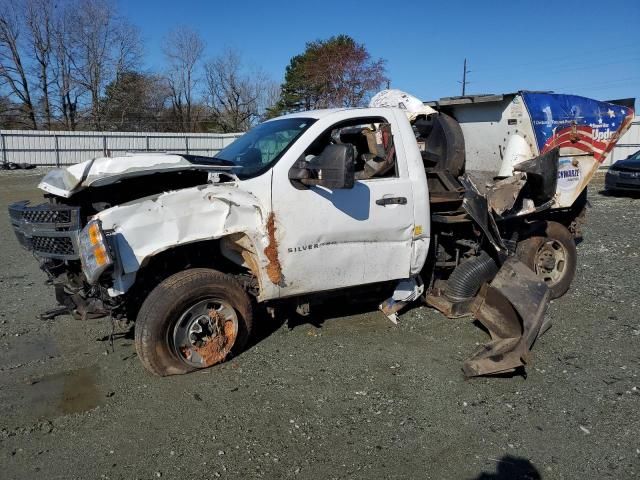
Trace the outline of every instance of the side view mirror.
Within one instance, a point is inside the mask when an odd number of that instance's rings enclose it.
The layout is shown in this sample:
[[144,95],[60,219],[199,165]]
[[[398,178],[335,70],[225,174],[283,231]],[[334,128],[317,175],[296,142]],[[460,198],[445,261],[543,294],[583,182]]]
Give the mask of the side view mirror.
[[296,164],[289,172],[289,178],[297,188],[302,188],[314,185],[325,187],[332,190],[337,189],[348,189],[353,188],[355,177],[355,150],[352,144],[331,144],[326,146],[322,153],[309,161],[299,160]]

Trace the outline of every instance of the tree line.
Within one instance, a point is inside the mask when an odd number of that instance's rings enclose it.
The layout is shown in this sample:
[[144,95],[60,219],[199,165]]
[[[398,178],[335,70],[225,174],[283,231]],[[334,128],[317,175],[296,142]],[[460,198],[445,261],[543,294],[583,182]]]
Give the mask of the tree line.
[[283,83],[279,84],[259,67],[248,65],[238,50],[227,48],[217,56],[206,57],[206,42],[198,32],[188,26],[178,26],[166,34],[162,46],[164,65],[158,72],[142,69],[144,58],[143,42],[139,29],[120,14],[113,0],[21,0],[0,0],[0,128],[64,130],[219,132],[243,132],[263,119],[294,111],[317,108],[363,106],[371,95],[388,83],[384,60],[372,58],[365,46],[346,35],[308,42],[303,53],[293,57],[286,69]]

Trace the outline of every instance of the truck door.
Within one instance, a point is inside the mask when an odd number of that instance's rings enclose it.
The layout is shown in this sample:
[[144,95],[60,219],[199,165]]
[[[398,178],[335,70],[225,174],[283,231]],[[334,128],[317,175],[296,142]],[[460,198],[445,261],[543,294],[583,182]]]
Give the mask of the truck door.
[[[318,121],[304,142],[302,154],[307,158],[319,154],[328,143],[352,143],[356,149],[356,180],[353,188],[330,190],[319,186],[296,188],[287,174],[299,156],[300,150],[294,153],[296,158],[278,164],[274,170],[273,183],[272,206],[275,217],[279,257],[283,278],[280,287],[280,297],[409,277],[414,219],[413,195],[403,151],[401,136],[394,123],[383,117],[375,116],[329,122]],[[387,138],[386,153],[391,155],[391,168],[383,168],[379,172],[365,166],[381,161],[382,149],[374,153],[376,140],[381,140],[382,126],[392,133]]]

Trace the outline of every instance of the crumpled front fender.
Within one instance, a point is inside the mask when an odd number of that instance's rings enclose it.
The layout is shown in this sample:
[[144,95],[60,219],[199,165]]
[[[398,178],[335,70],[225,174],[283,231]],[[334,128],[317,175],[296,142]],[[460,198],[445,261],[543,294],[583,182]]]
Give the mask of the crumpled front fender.
[[119,264],[114,273],[113,295],[124,294],[133,283],[136,272],[150,260],[154,255],[177,246],[200,241],[218,239],[232,234],[241,233],[247,236],[255,247],[260,285],[265,286],[260,297],[271,298],[277,296],[278,287],[268,280],[266,273],[269,261],[264,252],[270,242],[267,227],[268,212],[255,196],[234,186],[204,185],[191,188],[168,192],[110,208],[95,215],[102,221],[102,228],[108,233],[116,251]]

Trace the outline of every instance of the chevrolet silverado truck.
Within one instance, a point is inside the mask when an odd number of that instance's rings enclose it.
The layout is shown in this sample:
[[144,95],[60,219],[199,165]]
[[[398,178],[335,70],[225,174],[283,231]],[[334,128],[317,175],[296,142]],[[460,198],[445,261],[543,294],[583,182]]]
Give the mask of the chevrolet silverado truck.
[[[548,301],[567,292],[576,270],[576,244],[586,205],[586,185],[598,166],[630,123],[634,110],[624,106],[573,96],[534,92],[444,99],[427,105],[405,93],[391,90],[375,95],[369,108],[306,111],[284,116],[259,124],[213,157],[160,153],[134,153],[112,158],[98,158],[47,173],[39,185],[47,201],[39,206],[20,201],[8,208],[19,243],[36,255],[56,294],[61,310],[80,318],[101,316],[135,322],[135,345],[145,369],[156,375],[180,374],[212,366],[240,353],[250,337],[258,306],[292,304],[303,314],[318,302],[364,294],[379,296],[381,310],[394,321],[400,308],[420,298],[450,317],[473,316],[486,326],[492,339],[463,364],[467,376],[513,371],[527,363],[533,342],[549,326],[544,317]],[[470,167],[486,166],[484,178]]]

